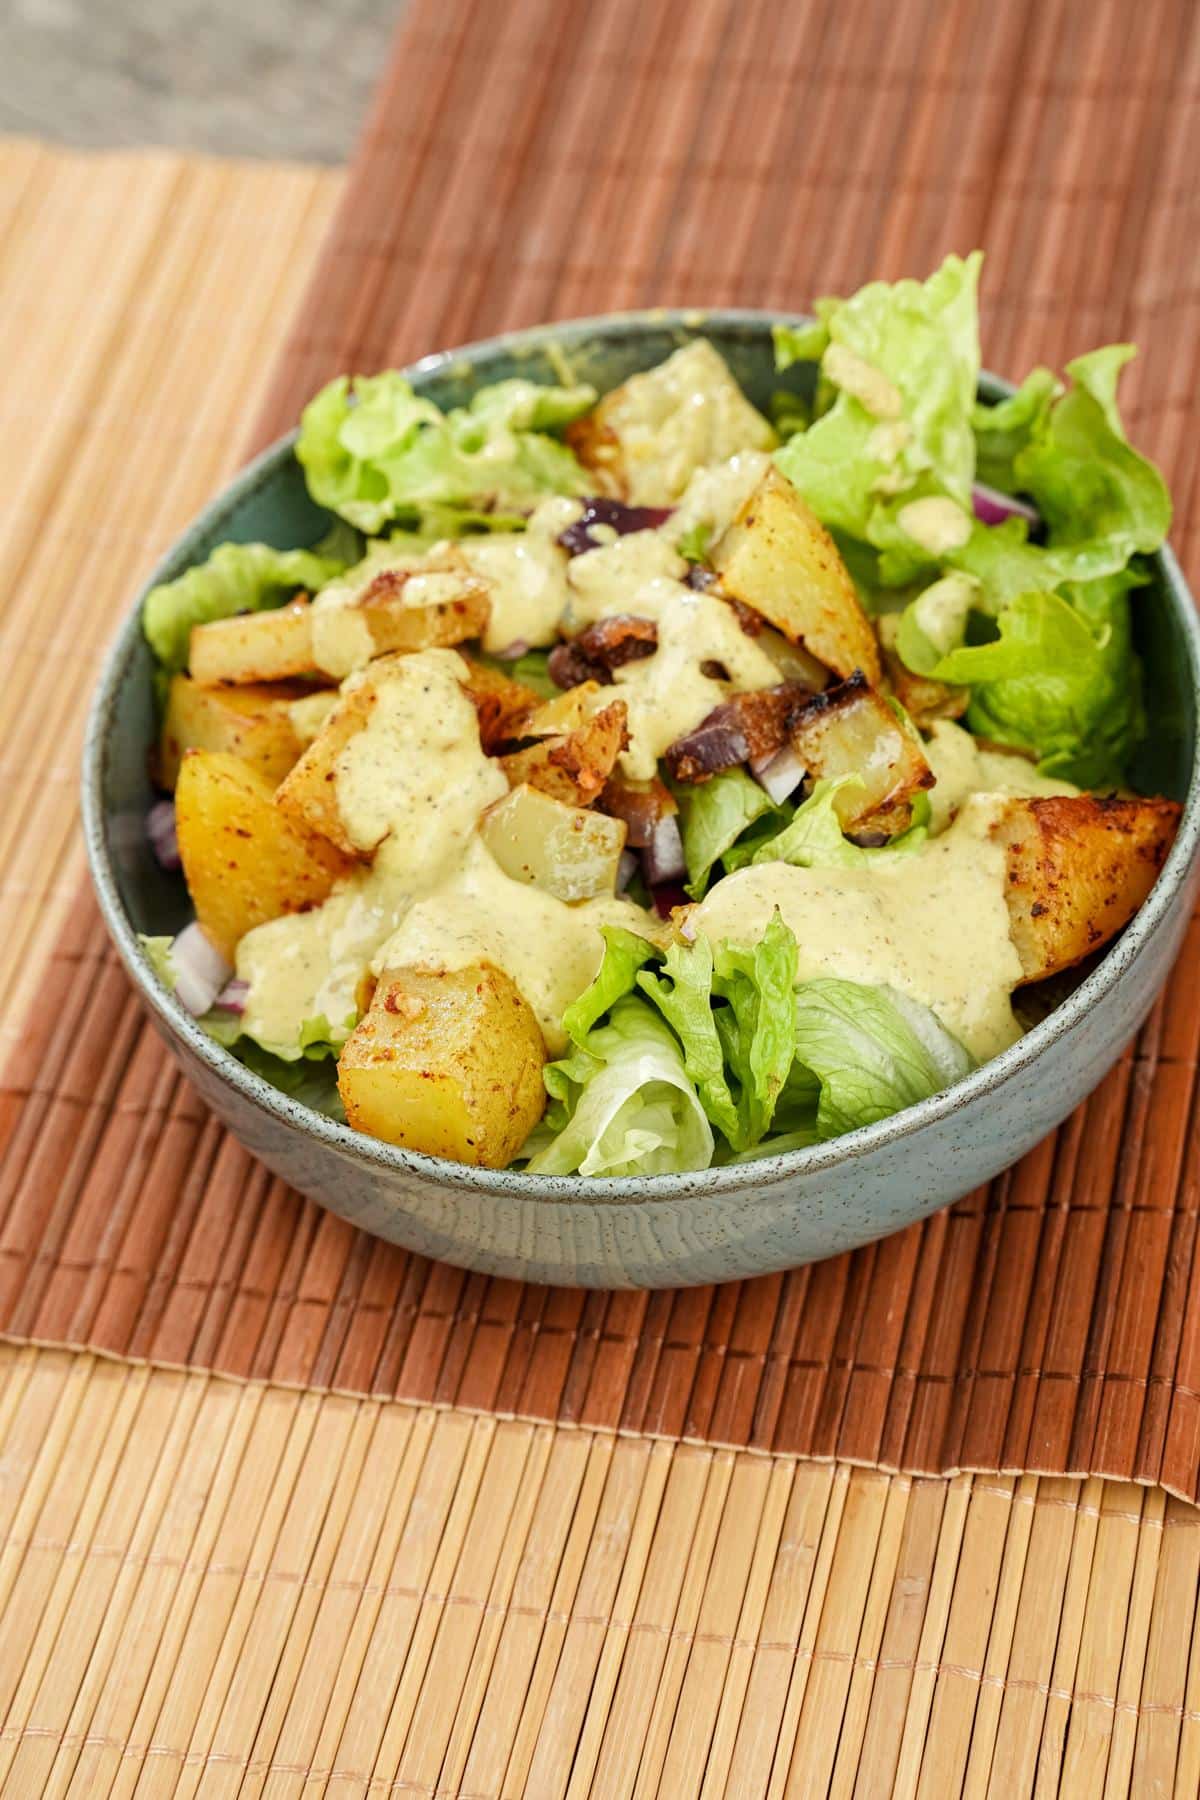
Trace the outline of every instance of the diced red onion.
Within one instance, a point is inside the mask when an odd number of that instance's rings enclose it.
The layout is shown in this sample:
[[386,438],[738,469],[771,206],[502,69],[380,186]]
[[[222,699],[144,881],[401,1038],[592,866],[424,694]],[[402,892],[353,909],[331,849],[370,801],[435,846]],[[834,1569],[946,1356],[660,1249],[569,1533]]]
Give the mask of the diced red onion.
[[208,1012],[232,975],[232,968],[207,937],[197,923],[193,922],[177,935],[171,947],[171,959],[176,971],[176,996],[187,1010],[198,1018]]
[[151,806],[147,813],[145,822],[147,835],[154,855],[161,868],[169,872],[180,871],[181,863],[177,837],[174,800],[167,798],[158,801]]
[[214,1006],[219,1009],[240,1015],[245,1011],[245,1005],[249,992],[249,982],[235,977],[228,982],[215,999]]
[[656,822],[648,846],[641,852],[646,882],[651,886],[680,879],[687,872],[679,823],[674,815],[666,815]]
[[806,767],[793,745],[789,743],[765,759],[756,759],[751,766],[757,780],[774,803],[778,805],[795,791],[806,774]]
[[635,852],[629,849],[624,849],[621,853],[618,865],[616,884],[616,890],[618,894],[623,894],[628,888],[638,867],[639,860]]
[[600,546],[601,541],[592,535],[591,526],[597,525],[607,526],[619,535],[647,529],[655,529],[665,523],[674,509],[670,507],[633,506],[610,497],[596,496],[583,501],[582,516],[560,533],[557,542],[573,556]]
[[689,898],[683,886],[675,881],[658,885],[653,891],[652,897],[656,912],[663,918],[669,918],[674,909],[688,904]]
[[1018,516],[1023,518],[1033,526],[1041,523],[1040,514],[1031,503],[1005,494],[982,483],[975,482],[972,492],[972,502],[975,515],[983,524],[991,526],[1000,524],[1010,517]]
[[500,661],[515,661],[527,653],[530,647],[527,641],[519,639],[503,648],[492,653]]

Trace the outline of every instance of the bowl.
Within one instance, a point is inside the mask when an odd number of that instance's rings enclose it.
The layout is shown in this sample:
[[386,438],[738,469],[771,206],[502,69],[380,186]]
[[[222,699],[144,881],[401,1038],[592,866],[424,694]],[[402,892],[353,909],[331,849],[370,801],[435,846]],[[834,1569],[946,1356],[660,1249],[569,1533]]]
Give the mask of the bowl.
[[[499,1276],[606,1288],[686,1285],[764,1274],[844,1252],[924,1218],[1014,1162],[1064,1118],[1104,1075],[1146,1015],[1180,945],[1192,906],[1200,809],[1197,749],[1200,635],[1193,603],[1173,556],[1164,550],[1137,604],[1139,648],[1145,658],[1155,729],[1136,774],[1138,787],[1186,802],[1178,837],[1156,884],[1136,918],[1073,992],[1018,1043],[946,1092],[833,1142],[701,1173],[600,1181],[478,1169],[429,1158],[357,1134],[277,1092],[212,1041],[150,974],[135,934],[175,932],[190,916],[183,880],[160,871],[146,840],[143,819],[152,798],[145,757],[155,733],[150,656],[141,635],[139,595],[106,661],[88,722],[83,770],[83,818],[91,871],[107,927],[155,1025],[206,1102],[242,1143],[288,1183],[358,1227],[430,1257]],[[773,368],[770,327],[779,314],[659,311],[578,321],[515,334],[424,359],[407,371],[415,388],[444,406],[461,404],[476,385],[515,375],[558,380],[564,353],[576,374],[602,391],[664,357],[694,334],[712,338],[751,397],[763,404],[783,382]],[[294,453],[294,434],[267,450],[212,502],[161,562],[147,585],[174,578],[225,538],[297,546],[313,543],[330,521],[308,496]],[[991,400],[1011,390],[986,376],[979,391]]]

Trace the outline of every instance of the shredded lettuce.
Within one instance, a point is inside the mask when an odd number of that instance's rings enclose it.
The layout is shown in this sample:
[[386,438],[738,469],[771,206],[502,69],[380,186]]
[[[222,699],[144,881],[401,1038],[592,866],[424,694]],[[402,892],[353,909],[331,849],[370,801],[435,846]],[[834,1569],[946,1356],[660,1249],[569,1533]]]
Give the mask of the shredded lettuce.
[[297,451],[313,498],[361,529],[374,534],[394,520],[421,528],[435,510],[441,535],[459,535],[463,528],[485,526],[494,514],[521,515],[547,494],[577,494],[586,490],[585,475],[570,450],[548,433],[586,412],[596,402],[595,390],[585,386],[560,388],[511,379],[479,390],[468,405],[445,414],[432,402],[418,396],[398,372],[334,380],[314,397],[303,413]]
[[929,1009],[887,987],[878,988],[832,978],[806,981],[797,989],[795,1011],[795,1059],[813,1078],[819,1090],[813,1128],[822,1141],[881,1120],[926,1098],[969,1073],[974,1063],[967,1052],[940,1024]]
[[547,1087],[563,1118],[558,1131],[529,1160],[531,1173],[608,1176],[659,1174],[704,1169],[711,1163],[714,1143],[709,1121],[687,1074],[676,1038],[647,1002],[628,995],[614,1004],[607,1024],[594,1027],[587,1035],[586,1044],[546,1070]]
[[138,933],[138,942],[156,978],[169,992],[174,993],[178,978],[178,973],[172,954],[174,942],[174,936]]
[[777,820],[782,813],[762,787],[741,767],[722,771],[701,784],[680,783],[675,791],[680,808],[684,855],[689,879],[686,890],[693,899],[701,899],[707,887],[714,867],[757,820],[768,814]]
[[299,589],[318,590],[343,572],[358,557],[357,538],[351,543],[343,536],[313,550],[280,551],[261,543],[219,545],[205,562],[190,569],[176,579],[152,588],[145,599],[142,618],[144,634],[160,666],[170,675],[187,668],[192,630],[195,626],[243,613],[277,608]]
[[909,854],[920,848],[926,839],[930,812],[927,794],[918,794],[913,803],[913,823],[884,847],[862,848],[845,837],[835,804],[838,794],[865,786],[862,775],[850,773],[816,782],[809,797],[795,811],[791,819],[778,832],[758,844],[749,860],[754,864],[782,861],[799,867],[866,866]]

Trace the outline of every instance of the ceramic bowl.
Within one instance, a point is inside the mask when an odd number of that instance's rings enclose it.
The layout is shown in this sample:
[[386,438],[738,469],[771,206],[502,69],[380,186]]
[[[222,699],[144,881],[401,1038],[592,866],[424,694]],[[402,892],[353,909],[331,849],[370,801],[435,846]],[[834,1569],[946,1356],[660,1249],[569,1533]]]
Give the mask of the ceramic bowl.
[[[1146,662],[1153,730],[1137,785],[1186,802],[1179,837],[1146,904],[1122,936],[1066,1000],[1013,1047],[951,1089],[880,1123],[824,1145],[698,1174],[604,1181],[479,1170],[414,1154],[362,1136],[303,1107],[259,1079],[211,1040],[151,976],[135,934],[174,932],[190,917],[183,881],[158,869],[142,826],[151,798],[145,758],[155,730],[150,658],[139,629],[140,595],[108,657],[89,719],[83,774],[83,814],[92,875],[112,938],[155,1023],[202,1096],[241,1141],[287,1182],[354,1224],[422,1254],[501,1276],[602,1287],[684,1285],[761,1274],[837,1254],[921,1219],[999,1172],[1033,1146],[1098,1083],[1145,1016],[1179,947],[1191,907],[1200,809],[1197,750],[1200,638],[1193,603],[1172,554],[1164,551],[1137,602],[1139,645]],[[565,352],[578,378],[604,391],[701,332],[715,342],[752,398],[762,405],[782,383],[773,370],[769,316],[748,312],[651,313],[558,324],[426,358],[408,371],[415,387],[444,406],[461,403],[475,386],[516,374],[553,380]],[[225,539],[264,540],[283,548],[310,544],[327,528],[328,517],[310,501],[288,437],[260,456],[203,513],[153,572],[151,584],[175,577]],[[1009,390],[986,377],[980,391],[992,399]]]

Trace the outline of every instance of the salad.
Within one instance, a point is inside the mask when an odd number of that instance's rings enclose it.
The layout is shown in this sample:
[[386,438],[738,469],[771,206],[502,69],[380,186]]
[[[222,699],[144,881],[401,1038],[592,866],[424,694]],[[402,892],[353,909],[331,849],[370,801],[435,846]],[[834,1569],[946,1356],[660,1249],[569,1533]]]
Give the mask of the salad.
[[935,274],[818,302],[814,324],[775,329],[776,367],[808,365],[805,403],[793,378],[762,413],[703,335],[603,397],[561,369],[562,386],[504,379],[446,413],[393,372],[331,382],[304,410],[297,451],[311,494],[336,523],[310,550],[232,543],[146,597],[143,621],[163,708],[149,834],[164,866],[182,868],[196,917],[177,937],[143,940],[161,978],[215,1039],[280,1088],[380,1139],[462,1163],[608,1177],[701,1169],[831,1139],[935,1094],[1011,1044],[1056,995],[1054,981],[1103,946],[1145,899],[1177,830],[1178,805],[1129,791],[1129,764],[1146,728],[1132,618],[1171,513],[1162,477],[1125,439],[1115,395],[1127,345],[1084,354],[1060,377],[1040,367],[998,405],[978,403],[977,256],[949,258]]

